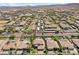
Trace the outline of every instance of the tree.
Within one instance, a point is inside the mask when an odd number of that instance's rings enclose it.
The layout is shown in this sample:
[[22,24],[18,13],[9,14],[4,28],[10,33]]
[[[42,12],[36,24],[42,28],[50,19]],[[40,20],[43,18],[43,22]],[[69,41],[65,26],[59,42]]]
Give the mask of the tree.
[[29,28],[25,31],[29,34],[33,33],[33,30],[30,28]]
[[12,34],[9,38],[10,40],[14,40],[15,36],[13,35]]
[[34,54],[36,51],[34,48],[31,48],[30,51],[30,53]]
[[71,38],[74,38],[76,36],[72,35]]
[[45,48],[44,53],[46,53],[47,55],[48,51],[47,48]]
[[58,41],[59,37],[57,37],[53,36],[52,38],[56,41]]
[[16,30],[12,27],[7,27],[5,30],[9,32],[10,33],[16,32],[14,31]]
[[79,35],[77,36],[78,38],[79,40]]
[[31,35],[30,39],[31,45],[32,43],[35,38],[35,35],[33,32],[33,35]]

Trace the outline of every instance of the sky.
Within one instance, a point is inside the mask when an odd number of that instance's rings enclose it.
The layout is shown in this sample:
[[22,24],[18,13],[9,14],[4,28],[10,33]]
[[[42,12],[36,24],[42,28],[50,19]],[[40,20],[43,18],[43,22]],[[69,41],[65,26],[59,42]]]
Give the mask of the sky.
[[43,5],[48,5],[55,4],[59,4],[72,3],[79,3],[79,0],[1,0],[0,2],[0,6],[30,6]]
[[32,6],[43,5],[51,5],[55,3],[0,3],[0,6]]

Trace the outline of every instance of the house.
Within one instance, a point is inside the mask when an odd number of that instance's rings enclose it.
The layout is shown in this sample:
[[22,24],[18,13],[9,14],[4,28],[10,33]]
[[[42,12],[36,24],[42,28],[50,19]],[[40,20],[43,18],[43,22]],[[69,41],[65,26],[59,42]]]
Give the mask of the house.
[[66,23],[62,22],[58,25],[62,26],[60,27],[65,30],[66,29],[70,29],[70,26]]
[[52,32],[52,33],[56,32],[60,30],[59,26],[55,24],[51,24],[49,25],[45,25],[44,32]]
[[35,21],[32,21],[29,27],[30,28],[35,31],[36,30],[36,26]]
[[79,39],[72,39],[72,41],[79,50]]
[[17,42],[16,47],[16,49],[21,50],[25,49],[29,49],[30,47],[30,43],[27,41],[23,42],[25,41],[17,41],[16,44]]
[[8,21],[6,20],[4,20],[0,19],[0,31],[3,31],[5,29],[5,25],[7,25]]
[[26,53],[31,47],[30,42],[26,40],[22,40],[24,41],[17,40],[16,43],[16,54],[21,54],[19,55]]
[[42,36],[42,32],[40,31],[36,31],[36,36]]
[[79,20],[75,20],[77,21],[75,22],[79,24]]
[[44,40],[41,38],[35,38],[37,39],[33,40],[33,47],[37,49],[37,53],[35,54],[44,54],[45,44]]
[[58,52],[59,47],[58,43],[51,38],[45,38],[46,42],[46,47],[48,51],[47,54],[56,54],[57,50]]
[[31,47],[29,42],[27,41],[14,40],[12,40],[8,42],[3,46],[3,49],[2,47],[3,52],[8,52],[8,54],[20,54],[24,51],[26,50],[26,51]]
[[59,47],[58,43],[51,38],[45,38],[46,42],[47,46],[46,44],[48,50],[51,51],[51,50],[55,50],[59,49]]
[[17,32],[13,34],[14,36],[18,38],[22,36],[24,34],[21,32]]
[[33,40],[33,44],[34,48],[35,48],[39,51],[43,51],[45,47],[45,43],[43,39],[39,37]]
[[61,45],[64,49],[74,49],[74,48],[73,44],[68,41],[67,39],[63,39],[59,40],[59,41]]
[[0,40],[0,55],[2,50],[2,49],[5,44],[4,42],[6,42],[4,40]]
[[15,49],[16,47],[14,41],[9,41],[3,46],[2,51],[3,49],[3,54],[6,54],[7,51],[7,54],[15,54]]
[[44,32],[43,35],[44,36],[49,37],[47,36],[52,36],[54,34],[52,33],[48,33]]
[[73,44],[71,43],[66,39],[62,39],[58,41],[60,42],[60,44],[64,50],[66,52],[64,53],[71,54],[78,54],[76,49],[75,49]]

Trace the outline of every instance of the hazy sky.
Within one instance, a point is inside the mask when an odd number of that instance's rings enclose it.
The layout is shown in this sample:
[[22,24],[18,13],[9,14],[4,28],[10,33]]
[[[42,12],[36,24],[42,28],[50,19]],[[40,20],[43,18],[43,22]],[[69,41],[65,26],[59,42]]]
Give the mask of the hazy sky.
[[54,3],[0,3],[0,6],[31,6],[42,5],[50,5]]
[[79,3],[79,0],[1,0],[0,2],[0,6],[32,6],[41,5],[45,5],[58,4],[71,3]]

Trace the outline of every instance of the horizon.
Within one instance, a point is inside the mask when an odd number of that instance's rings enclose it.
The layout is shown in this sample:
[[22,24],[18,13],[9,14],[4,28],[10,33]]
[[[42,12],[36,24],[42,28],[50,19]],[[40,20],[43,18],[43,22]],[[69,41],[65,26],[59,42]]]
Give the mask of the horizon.
[[65,4],[69,4],[67,3],[0,3],[0,6],[37,6],[48,5],[52,5]]

